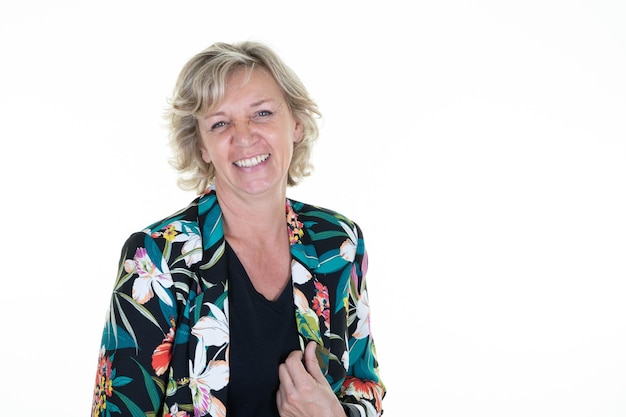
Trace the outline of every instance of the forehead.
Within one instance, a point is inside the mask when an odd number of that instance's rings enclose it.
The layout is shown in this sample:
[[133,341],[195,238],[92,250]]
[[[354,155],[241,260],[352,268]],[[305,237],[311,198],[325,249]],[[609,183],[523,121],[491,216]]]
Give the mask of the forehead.
[[281,88],[271,74],[265,69],[261,67],[256,67],[252,68],[248,67],[240,67],[234,71],[226,78],[224,88],[224,96],[237,92],[251,92],[256,91],[260,92],[264,91],[282,94]]
[[244,107],[248,108],[262,102],[272,102],[282,106],[283,105],[289,106],[285,94],[281,87],[268,70],[262,67],[244,67],[242,66],[234,70],[224,78],[221,85],[217,85],[212,98],[206,101],[208,105],[201,110],[197,117],[208,117],[221,114],[232,109]]

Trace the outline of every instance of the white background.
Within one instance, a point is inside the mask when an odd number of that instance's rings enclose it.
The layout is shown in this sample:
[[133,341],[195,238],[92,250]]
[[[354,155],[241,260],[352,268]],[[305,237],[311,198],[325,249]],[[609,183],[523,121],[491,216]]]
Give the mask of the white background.
[[177,189],[175,172],[168,165],[167,133],[161,116],[179,70],[189,57],[213,42],[252,39],[268,42],[299,73],[324,114],[321,137],[315,152],[316,173],[289,193],[292,197],[341,211],[361,224],[371,258],[369,280],[372,321],[383,378],[388,388],[385,416],[603,416],[626,416],[626,3],[620,0],[540,1],[286,1],[52,1],[3,2],[0,8],[0,107],[2,206],[2,413],[85,416],[89,413],[100,335],[122,243],[129,234],[187,204],[195,195]]

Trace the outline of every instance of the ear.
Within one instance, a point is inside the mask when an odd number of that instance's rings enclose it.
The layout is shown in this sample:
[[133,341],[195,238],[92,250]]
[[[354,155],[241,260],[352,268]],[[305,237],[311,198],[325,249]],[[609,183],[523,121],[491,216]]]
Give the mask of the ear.
[[208,163],[207,164],[211,163],[211,159],[209,154],[205,147],[201,144],[200,143],[199,149],[201,153],[201,156],[204,162]]
[[294,130],[293,143],[298,143],[302,141],[303,137],[303,126],[301,122],[297,120],[296,119]]

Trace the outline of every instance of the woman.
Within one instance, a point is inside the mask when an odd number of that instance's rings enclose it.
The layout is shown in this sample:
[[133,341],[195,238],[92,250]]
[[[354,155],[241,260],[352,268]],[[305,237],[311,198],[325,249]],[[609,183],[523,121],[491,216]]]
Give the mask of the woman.
[[365,279],[368,262],[361,231],[353,221],[333,211],[287,199],[285,190],[309,174],[311,148],[318,135],[318,109],[295,74],[266,46],[252,41],[235,44],[216,43],[192,58],[181,71],[169,111],[172,142],[176,155],[173,163],[181,174],[180,186],[201,193],[188,207],[130,236],[124,246],[103,336],[91,415],[156,416],[381,416],[385,388],[380,379],[374,343],[369,331],[369,310]]

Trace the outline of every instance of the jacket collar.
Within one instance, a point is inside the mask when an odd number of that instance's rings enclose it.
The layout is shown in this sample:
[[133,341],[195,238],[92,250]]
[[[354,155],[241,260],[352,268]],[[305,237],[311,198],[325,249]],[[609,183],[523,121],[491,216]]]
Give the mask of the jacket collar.
[[[214,189],[210,189],[197,200],[199,226],[202,236],[202,245],[205,252],[205,259],[209,259],[209,268],[223,254],[225,246],[225,238],[223,228],[223,215]],[[309,231],[308,231],[305,223],[300,221],[298,209],[302,204],[286,198],[286,224],[290,232],[290,249],[292,257],[308,269],[313,271],[319,267],[319,259]]]

